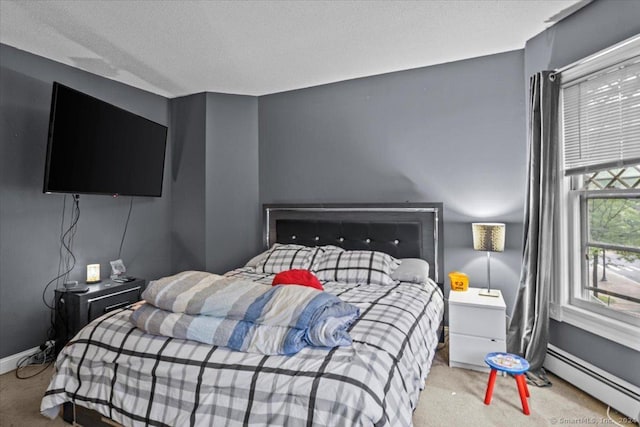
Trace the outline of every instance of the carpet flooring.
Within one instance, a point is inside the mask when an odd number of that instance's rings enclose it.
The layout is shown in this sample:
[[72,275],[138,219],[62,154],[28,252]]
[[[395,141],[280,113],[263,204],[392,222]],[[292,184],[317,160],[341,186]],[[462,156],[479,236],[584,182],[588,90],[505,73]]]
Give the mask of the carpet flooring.
[[[483,400],[488,374],[462,369],[448,367],[448,350],[445,345],[437,354],[413,418],[415,427],[440,426],[506,426],[601,425],[614,425],[607,417],[607,406],[551,374],[549,376],[553,384],[551,387],[539,388],[529,385],[531,416],[523,415],[515,381],[510,377],[498,377],[495,385],[493,399],[490,405],[484,405]],[[40,400],[53,373],[51,368],[28,380],[18,380],[13,371],[0,376],[0,426],[12,427],[69,426],[59,418],[52,421],[39,414]],[[612,409],[610,415],[613,420],[620,421],[623,417]],[[38,372],[39,367],[29,367],[22,375]]]
[[524,416],[515,380],[508,376],[497,376],[491,405],[484,405],[484,398],[488,377],[488,373],[448,367],[448,350],[446,346],[437,353],[413,417],[415,427],[438,426],[472,426],[476,427],[495,426],[543,426],[566,425],[580,426],[597,425],[608,425],[615,426],[613,420],[624,426],[634,426],[622,415],[611,408],[608,419],[606,405],[549,372],[548,373],[552,386],[540,388],[532,385],[528,386],[531,395],[529,399],[530,415]]

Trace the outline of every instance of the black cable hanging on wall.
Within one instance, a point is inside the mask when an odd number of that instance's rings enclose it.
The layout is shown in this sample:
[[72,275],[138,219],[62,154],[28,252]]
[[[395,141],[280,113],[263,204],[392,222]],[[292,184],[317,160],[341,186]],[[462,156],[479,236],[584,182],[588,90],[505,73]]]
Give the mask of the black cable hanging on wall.
[[132,213],[133,197],[131,197],[130,200],[129,208],[127,217],[120,244],[117,259],[121,259],[121,255],[122,249],[126,234],[131,214]]
[[[60,280],[63,283],[68,280],[69,275],[74,268],[76,263],[76,258],[73,252],[73,245],[80,215],[79,200],[79,195],[73,195],[71,214],[68,227],[65,229],[67,198],[66,194],[63,199],[63,203],[60,227],[60,235],[59,258],[57,275],[48,282],[45,286],[42,293],[42,299],[45,305],[50,311],[50,325],[46,333],[46,341],[40,347],[39,351],[31,355],[26,356],[18,361],[15,374],[18,379],[29,379],[45,371],[55,361],[55,346],[48,345],[48,341],[55,340],[56,336],[55,327],[56,316],[64,322],[63,314],[56,309],[55,292],[48,302],[47,293],[51,285],[55,282],[56,284],[55,289],[60,288]],[[20,374],[25,367],[36,364],[43,365],[43,368],[33,374],[26,376]]]
[[[80,215],[79,200],[79,195],[73,195],[73,201],[69,227],[64,231],[64,225],[66,213],[66,194],[63,201],[59,254],[58,274],[46,284],[42,294],[42,298],[45,305],[51,310],[55,310],[55,304],[48,302],[46,295],[49,287],[55,282],[56,284],[55,290],[59,288],[61,278],[63,283],[68,280],[69,275],[75,267],[76,262],[76,258],[73,252],[73,245]],[[64,267],[64,271],[60,272]]]

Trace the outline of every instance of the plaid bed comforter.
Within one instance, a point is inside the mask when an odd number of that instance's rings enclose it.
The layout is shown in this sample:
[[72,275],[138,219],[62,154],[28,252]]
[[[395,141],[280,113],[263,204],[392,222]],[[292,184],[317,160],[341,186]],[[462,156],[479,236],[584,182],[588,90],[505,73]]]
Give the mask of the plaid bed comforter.
[[[360,286],[328,282],[324,289],[361,308],[361,315],[351,326],[352,347],[335,347],[330,350],[308,347],[291,356],[269,356],[240,352],[196,342],[145,334],[130,323],[131,308],[106,314],[89,324],[66,346],[56,362],[57,370],[41,403],[42,414],[54,417],[64,402],[71,401],[96,411],[125,426],[236,426],[411,426],[412,413],[430,367],[438,340],[437,331],[444,309],[443,296],[435,284],[422,285],[401,283],[393,286]],[[253,273],[253,269],[238,269],[226,274],[270,284],[273,276]]]

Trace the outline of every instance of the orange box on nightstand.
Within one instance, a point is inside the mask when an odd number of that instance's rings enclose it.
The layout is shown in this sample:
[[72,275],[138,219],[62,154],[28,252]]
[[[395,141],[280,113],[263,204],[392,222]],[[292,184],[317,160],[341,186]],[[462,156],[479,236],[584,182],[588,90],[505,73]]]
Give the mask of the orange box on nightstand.
[[469,281],[468,277],[465,273],[459,272],[449,272],[449,276],[451,284],[451,291],[467,291],[469,285]]

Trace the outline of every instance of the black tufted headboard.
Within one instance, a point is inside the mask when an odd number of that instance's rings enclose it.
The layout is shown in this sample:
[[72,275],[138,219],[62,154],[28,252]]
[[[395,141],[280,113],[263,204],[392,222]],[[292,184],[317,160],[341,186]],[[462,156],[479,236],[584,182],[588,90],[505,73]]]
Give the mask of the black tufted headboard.
[[421,258],[429,261],[431,278],[440,284],[444,283],[443,216],[443,203],[401,203],[395,204],[386,203],[382,204],[264,204],[264,245],[269,248],[273,243],[293,243],[310,246],[336,245],[350,250],[359,249],[374,250],[387,253],[397,258]]

